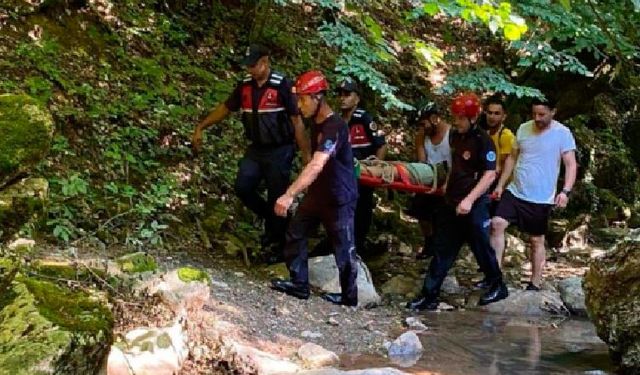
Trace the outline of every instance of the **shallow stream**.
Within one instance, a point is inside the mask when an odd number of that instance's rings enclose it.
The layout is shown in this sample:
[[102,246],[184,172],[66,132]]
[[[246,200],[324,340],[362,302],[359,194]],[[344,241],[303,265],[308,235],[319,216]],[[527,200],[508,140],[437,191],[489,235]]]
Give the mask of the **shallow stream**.
[[413,374],[435,374],[458,375],[483,374],[613,374],[613,367],[608,357],[607,347],[596,335],[594,326],[586,320],[569,319],[565,320],[541,320],[509,317],[469,311],[426,313],[419,316],[429,329],[419,335],[424,348],[423,354],[417,359],[407,358],[401,361],[367,356],[352,355],[344,356],[342,363],[345,368],[359,368],[391,366]]

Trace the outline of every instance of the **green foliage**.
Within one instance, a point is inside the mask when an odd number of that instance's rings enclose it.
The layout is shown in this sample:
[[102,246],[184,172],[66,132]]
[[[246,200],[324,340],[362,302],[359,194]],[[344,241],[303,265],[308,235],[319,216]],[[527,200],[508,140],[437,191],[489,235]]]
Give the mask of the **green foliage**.
[[532,32],[527,37],[513,43],[511,47],[517,50],[519,58],[518,66],[525,67],[532,66],[546,72],[561,70],[592,77],[593,73],[581,60],[586,52],[599,61],[607,60],[609,56],[614,56],[622,63],[638,58],[640,54],[637,41],[635,41],[637,28],[640,23],[640,16],[629,1],[606,1],[578,0],[559,2],[551,2],[544,0],[513,1],[514,8],[523,16],[532,22]]
[[438,93],[450,95],[459,91],[470,90],[478,92],[499,92],[508,95],[513,95],[519,98],[526,97],[532,97],[543,98],[544,96],[539,90],[529,87],[517,85],[511,82],[505,74],[491,67],[486,67],[471,71],[466,71],[456,74],[450,74],[447,78],[445,84],[438,89]]
[[512,5],[507,2],[501,2],[497,4],[492,1],[483,1],[479,2],[472,0],[422,0],[419,4],[415,5],[409,15],[409,19],[416,19],[422,16],[427,15],[432,17],[442,13],[449,17],[456,17],[471,23],[479,22],[488,27],[490,31],[494,34],[501,30],[504,38],[511,41],[520,39],[527,31],[527,26],[524,19],[512,12]]
[[342,23],[325,23],[319,29],[320,34],[329,46],[338,48],[341,53],[337,59],[335,69],[339,80],[349,77],[353,77],[367,85],[385,100],[384,108],[391,108],[410,109],[411,107],[399,100],[395,95],[398,88],[389,84],[382,73],[373,67],[377,64],[383,64],[389,62],[392,58],[388,51],[371,46],[362,36],[357,34],[349,27]]

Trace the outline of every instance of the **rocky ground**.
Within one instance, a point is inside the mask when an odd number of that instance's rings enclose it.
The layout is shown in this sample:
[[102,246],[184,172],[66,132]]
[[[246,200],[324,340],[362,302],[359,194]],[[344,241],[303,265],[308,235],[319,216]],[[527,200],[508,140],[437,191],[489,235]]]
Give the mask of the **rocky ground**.
[[[286,270],[282,264],[273,266],[255,264],[248,267],[241,258],[232,260],[225,253],[200,247],[195,243],[184,243],[177,247],[167,247],[151,254],[158,264],[158,270],[130,277],[131,284],[114,292],[115,332],[116,342],[124,342],[126,333],[138,327],[160,328],[175,325],[180,315],[180,309],[145,288],[150,280],[167,278],[166,271],[188,266],[204,270],[210,282],[206,293],[196,298],[196,302],[187,307],[190,313],[186,329],[189,349],[181,373],[186,374],[215,373],[243,373],[234,362],[242,350],[256,350],[274,355],[270,360],[287,361],[299,366],[305,366],[298,353],[305,343],[314,343],[338,355],[342,360],[332,362],[333,366],[353,367],[354,358],[372,356],[378,365],[388,354],[388,345],[407,329],[407,318],[416,317],[428,326],[429,315],[416,315],[405,310],[402,305],[418,293],[426,262],[415,259],[413,248],[394,239],[386,238],[386,251],[366,260],[377,290],[382,298],[379,306],[351,308],[335,306],[321,299],[317,292],[308,300],[299,300],[269,289],[269,279],[286,275]],[[512,314],[569,314],[569,310],[582,316],[585,312],[580,277],[584,274],[588,260],[603,251],[589,246],[566,248],[551,251],[545,274],[544,293],[522,292],[523,282],[528,279],[530,268],[526,260],[524,243],[512,235],[509,239],[509,250],[505,265],[505,273],[512,297],[503,303],[497,303],[489,312]],[[482,277],[469,251],[463,251],[444,288],[440,314],[452,313],[444,310],[473,309],[478,293],[471,290],[472,283]],[[41,256],[69,260],[73,258],[88,264],[97,264],[106,258],[115,259],[127,250],[110,249],[108,256],[91,245],[84,247],[79,246],[63,250],[42,249]],[[221,356],[231,342],[236,351],[233,356]],[[364,362],[355,360],[358,368]]]
[[[298,300],[269,289],[269,280],[286,272],[283,265],[272,266],[258,265],[246,267],[241,260],[232,260],[226,255],[206,250],[162,253],[154,254],[163,268],[170,269],[186,265],[190,265],[205,269],[211,278],[211,294],[202,307],[205,314],[224,324],[224,335],[238,343],[286,358],[295,359],[297,350],[307,342],[315,343],[342,356],[344,364],[359,355],[387,356],[386,342],[392,341],[406,329],[406,318],[413,315],[402,307],[404,303],[417,293],[426,261],[415,261],[413,253],[399,251],[399,247],[391,246],[390,250],[368,261],[379,291],[383,296],[382,304],[374,308],[346,308],[327,303],[316,294],[306,301]],[[443,310],[468,308],[473,302],[470,284],[481,277],[470,254],[463,254],[445,288]],[[583,276],[588,258],[600,250],[586,248],[553,252],[547,267],[545,288],[552,294],[558,289],[557,281],[572,276]],[[122,305],[117,314],[124,318],[117,321],[116,333],[123,333],[135,326],[155,322],[157,326],[167,326],[175,316],[170,309],[162,309],[154,298],[140,299],[140,305]],[[528,277],[529,265],[524,259],[524,244],[513,236],[510,240],[510,251],[505,270],[512,294],[516,294]],[[185,365],[185,373],[200,373],[203,368],[217,367],[219,371],[225,364],[206,354],[215,344],[200,336],[193,344],[200,347],[198,356],[191,356]],[[393,279],[404,278],[397,291],[393,289]]]

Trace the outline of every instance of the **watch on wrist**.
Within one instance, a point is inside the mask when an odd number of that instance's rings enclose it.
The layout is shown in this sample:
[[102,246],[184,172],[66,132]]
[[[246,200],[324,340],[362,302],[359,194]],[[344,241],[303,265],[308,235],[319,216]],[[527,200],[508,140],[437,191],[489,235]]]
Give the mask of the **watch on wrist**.
[[563,193],[568,197],[570,196],[571,192],[571,191],[572,190],[568,189],[564,188],[566,189],[562,189],[562,193]]

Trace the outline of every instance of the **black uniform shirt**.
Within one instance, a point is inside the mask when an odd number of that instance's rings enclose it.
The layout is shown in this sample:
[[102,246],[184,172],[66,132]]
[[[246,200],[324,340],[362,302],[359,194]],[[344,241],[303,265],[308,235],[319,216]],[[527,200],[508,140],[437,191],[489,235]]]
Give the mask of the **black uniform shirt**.
[[239,83],[225,102],[226,107],[231,111],[241,111],[243,125],[247,136],[256,146],[276,146],[293,142],[294,132],[290,119],[291,116],[298,115],[297,98],[291,91],[292,83],[280,73],[271,71],[268,79],[263,86],[258,87],[257,82],[249,76]]
[[330,158],[316,179],[309,187],[307,197],[316,200],[318,204],[335,205],[341,205],[354,201],[357,197],[357,189],[352,152],[347,124],[338,115],[333,114],[320,124],[315,124],[312,129],[311,146],[315,152],[329,153]]
[[446,196],[451,203],[457,204],[465,198],[473,189],[484,173],[484,171],[496,170],[496,156],[495,147],[491,139],[486,132],[477,126],[474,126],[465,133],[461,133],[455,130],[450,131],[450,141],[452,156],[452,167],[451,172],[447,186]]
[[365,159],[369,156],[376,154],[377,150],[385,144],[385,137],[380,133],[376,124],[370,114],[363,110],[358,108],[353,113],[349,121],[350,140],[354,157],[359,160]]

